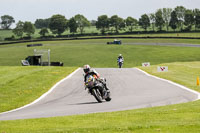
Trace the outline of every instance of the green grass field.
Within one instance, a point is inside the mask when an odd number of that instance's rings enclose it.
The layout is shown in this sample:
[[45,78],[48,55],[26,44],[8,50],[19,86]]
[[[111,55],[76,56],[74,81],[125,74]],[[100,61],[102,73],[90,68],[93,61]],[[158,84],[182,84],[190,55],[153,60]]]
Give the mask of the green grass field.
[[49,90],[52,86],[69,74],[75,70],[77,68],[63,67],[15,67],[17,66],[11,67],[7,67],[1,66],[0,69],[0,112],[2,112],[17,108],[32,102],[33,101]]
[[[141,66],[141,63],[147,61],[151,62],[151,67],[144,68],[138,67],[151,74],[168,79],[197,91],[200,92],[200,87],[195,85],[197,76],[200,76],[200,55],[199,48],[185,47],[153,46],[130,45],[125,43],[146,42],[155,42],[164,43],[168,42],[173,43],[181,43],[200,44],[200,40],[183,40],[149,39],[148,40],[128,39],[122,40],[126,45],[106,45],[106,41],[113,41],[110,39],[104,39],[102,40],[87,40],[47,42],[40,42],[45,45],[41,47],[28,48],[25,46],[29,43],[4,45],[0,46],[0,106],[1,104],[0,112],[18,107],[31,102],[45,92],[58,81],[80,66],[87,63],[94,67],[116,67],[116,59],[119,53],[122,53],[125,59],[125,67],[130,67]],[[149,133],[162,132],[167,133],[171,132],[182,133],[195,133],[200,132],[200,101],[198,101],[181,104],[167,106],[116,112],[108,113],[102,113],[82,115],[61,117],[23,120],[5,121],[0,121],[0,133],[33,133],[37,132],[56,133],[63,133],[67,132],[72,133],[97,132],[104,132],[108,133],[113,132],[126,132]],[[20,60],[29,55],[33,55],[33,48],[46,49],[51,49],[51,57],[52,61],[63,61],[66,67],[21,67]],[[156,71],[157,65],[167,65],[169,68],[169,72],[165,73],[159,73]],[[46,82],[37,82],[47,78]],[[35,85],[40,86],[35,89]]]
[[0,42],[3,42],[4,40],[4,38],[11,37],[12,35],[12,31],[10,30],[0,30]]
[[151,39],[122,39],[123,45],[106,45],[106,41],[114,41],[111,39],[104,39],[100,40],[99,39],[95,40],[84,40],[64,41],[36,42],[41,43],[45,46],[39,47],[26,47],[27,44],[34,44],[32,43],[15,44],[5,45],[0,45],[0,66],[21,66],[21,60],[25,59],[28,56],[32,56],[34,49],[51,49],[51,61],[59,61],[64,62],[64,66],[74,67],[81,66],[85,64],[89,64],[93,67],[117,67],[116,60],[119,53],[120,53],[124,56],[125,60],[124,66],[129,67],[140,66],[142,62],[150,61],[153,64],[157,64],[170,62],[183,61],[196,61],[200,60],[200,55],[199,48],[189,47],[181,47],[159,46],[151,46],[135,45],[131,45],[131,43],[148,42],[152,42],[154,43],[158,42],[169,43],[183,43],[200,44],[200,40],[182,40],[176,39],[178,40],[172,39],[173,40],[161,39],[157,40]]

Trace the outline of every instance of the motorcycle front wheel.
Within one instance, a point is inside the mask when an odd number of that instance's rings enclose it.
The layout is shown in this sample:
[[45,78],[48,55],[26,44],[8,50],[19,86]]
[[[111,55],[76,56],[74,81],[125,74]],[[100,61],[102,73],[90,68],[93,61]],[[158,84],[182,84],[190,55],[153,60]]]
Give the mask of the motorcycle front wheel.
[[101,93],[100,93],[99,89],[92,89],[92,94],[99,103],[103,102],[102,101]]
[[119,68],[122,68],[122,63],[120,61],[118,65],[119,65]]

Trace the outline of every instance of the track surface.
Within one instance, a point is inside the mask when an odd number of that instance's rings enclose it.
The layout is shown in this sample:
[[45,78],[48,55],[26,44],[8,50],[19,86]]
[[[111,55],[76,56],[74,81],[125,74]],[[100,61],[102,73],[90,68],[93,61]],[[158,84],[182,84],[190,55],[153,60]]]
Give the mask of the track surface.
[[107,84],[111,91],[112,100],[109,102],[97,103],[94,97],[89,94],[84,90],[83,79],[83,74],[82,70],[77,71],[72,77],[66,80],[60,84],[49,94],[38,102],[32,105],[22,109],[15,111],[7,113],[0,114],[0,120],[5,120],[24,119],[33,118],[50,117],[71,115],[80,114],[99,112],[106,112],[123,110],[140,108],[157,106],[173,104],[191,101],[196,99],[199,97],[193,93],[176,86],[164,81],[148,76],[142,72],[137,69],[133,68],[125,68],[121,69],[113,68],[99,68],[95,69],[101,74],[101,76],[107,78]]
[[200,46],[199,44],[192,44],[178,43],[126,43],[124,44],[133,45],[144,45],[157,46],[171,46],[184,47],[195,47],[199,48]]

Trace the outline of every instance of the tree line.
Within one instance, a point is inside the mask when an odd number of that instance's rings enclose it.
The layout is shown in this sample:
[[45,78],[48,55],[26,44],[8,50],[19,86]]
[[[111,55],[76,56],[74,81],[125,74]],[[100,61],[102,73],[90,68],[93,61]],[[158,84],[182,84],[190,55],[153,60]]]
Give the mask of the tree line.
[[[149,27],[154,31],[164,31],[169,31],[169,27],[175,31],[191,31],[193,26],[196,30],[200,28],[200,9],[187,9],[182,6],[178,6],[174,9],[170,8],[165,8],[159,9],[154,13],[147,14],[143,14],[138,20],[132,17],[128,17],[124,19],[116,15],[109,17],[105,15],[98,16],[97,20],[89,21],[84,15],[78,14],[73,17],[68,19],[64,16],[60,14],[53,15],[52,17],[45,19],[37,19],[34,24],[28,21],[24,22],[20,21],[16,24],[16,26],[13,30],[13,32],[16,36],[21,37],[25,34],[30,37],[31,35],[35,33],[35,28],[40,29],[39,35],[44,36],[49,33],[49,28],[52,33],[56,35],[60,35],[67,30],[73,34],[77,33],[84,34],[84,27],[94,26],[103,34],[112,32],[119,33],[119,31],[125,31],[132,32],[142,28],[145,32]],[[1,16],[0,24],[2,29],[9,29],[10,27],[15,21],[13,17],[8,15]]]

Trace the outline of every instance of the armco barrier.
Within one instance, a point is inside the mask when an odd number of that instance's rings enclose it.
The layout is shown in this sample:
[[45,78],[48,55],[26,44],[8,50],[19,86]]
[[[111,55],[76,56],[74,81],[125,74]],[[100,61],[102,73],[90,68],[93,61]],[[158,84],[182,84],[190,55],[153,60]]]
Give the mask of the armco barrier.
[[28,44],[27,47],[32,47],[39,46],[43,46],[43,44]]

